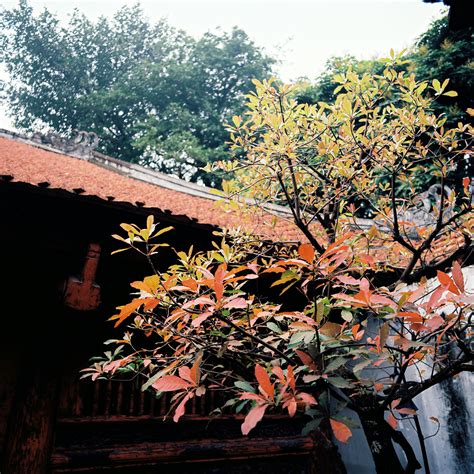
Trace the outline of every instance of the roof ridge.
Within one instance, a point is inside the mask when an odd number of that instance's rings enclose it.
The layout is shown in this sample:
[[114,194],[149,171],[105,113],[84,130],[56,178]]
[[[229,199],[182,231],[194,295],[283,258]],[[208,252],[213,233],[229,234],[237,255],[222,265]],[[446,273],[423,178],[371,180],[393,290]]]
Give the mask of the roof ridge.
[[[127,162],[111,156],[92,150],[86,155],[69,151],[65,151],[34,140],[26,135],[6,129],[0,128],[0,137],[14,139],[34,147],[65,156],[86,161],[109,170],[137,180],[164,188],[209,200],[217,201],[223,198],[217,189],[186,181],[180,178],[133,163]],[[276,214],[282,217],[287,217],[291,215],[291,211],[286,207],[268,203],[260,206],[268,212]],[[252,206],[257,204],[254,200],[246,199],[245,201]]]

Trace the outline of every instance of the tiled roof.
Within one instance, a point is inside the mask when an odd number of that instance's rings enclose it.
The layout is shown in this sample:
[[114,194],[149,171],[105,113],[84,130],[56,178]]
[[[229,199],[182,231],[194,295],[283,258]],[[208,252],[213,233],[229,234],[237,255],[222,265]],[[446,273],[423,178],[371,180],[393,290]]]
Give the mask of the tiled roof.
[[[217,205],[218,197],[211,189],[136,165],[127,163],[95,152],[90,153],[86,159],[68,154],[31,141],[13,133],[0,130],[0,183],[4,181],[24,183],[50,189],[58,189],[82,196],[95,196],[107,202],[112,206],[123,202],[153,211],[158,209],[176,217],[185,216],[200,223],[225,228],[240,227],[262,238],[280,241],[301,241],[306,240],[289,218],[289,210],[280,206],[270,206],[267,212],[260,212],[246,217]],[[464,244],[463,234],[456,232],[446,232],[435,241],[424,257],[429,261],[438,261],[449,255]],[[396,243],[389,243],[385,241],[378,245],[373,241],[369,252],[376,260],[400,266],[407,262],[410,256],[405,249]],[[358,219],[358,227],[367,229],[374,225],[374,221]],[[470,219],[465,226],[472,234],[474,219]]]
[[[241,227],[264,238],[283,240],[302,240],[299,231],[292,223],[285,220],[284,216],[287,211],[283,208],[275,206],[270,210],[272,214],[261,212],[249,218],[227,211],[216,205],[218,198],[211,189],[184,181],[140,166],[131,164],[94,152],[86,159],[61,152],[14,134],[0,131],[0,175],[4,180],[27,183],[50,189],[60,189],[85,196],[96,196],[107,201],[130,203],[139,207],[167,211],[176,216],[184,215],[201,223],[230,228]],[[274,213],[284,217],[278,219],[276,224],[272,225]]]

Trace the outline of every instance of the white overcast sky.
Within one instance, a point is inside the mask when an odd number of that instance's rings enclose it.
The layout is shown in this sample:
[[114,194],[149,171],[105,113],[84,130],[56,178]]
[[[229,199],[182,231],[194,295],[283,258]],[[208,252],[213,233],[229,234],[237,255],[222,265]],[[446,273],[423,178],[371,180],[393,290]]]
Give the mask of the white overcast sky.
[[[147,17],[152,21],[164,17],[174,26],[180,28],[197,37],[206,31],[214,31],[219,27],[225,30],[237,26],[245,30],[256,43],[281,61],[277,71],[283,79],[290,80],[303,76],[314,78],[322,69],[327,59],[334,55],[351,54],[361,58],[368,58],[378,55],[387,55],[390,48],[400,50],[410,45],[428,26],[431,20],[439,17],[443,10],[442,4],[424,3],[420,0],[242,0],[141,0],[141,5]],[[102,15],[109,16],[121,6],[136,4],[136,0],[29,0],[36,11],[46,7],[66,21],[74,8],[78,8],[92,19]],[[4,110],[0,111],[0,127],[12,128]],[[0,5],[8,9],[18,4],[17,0],[0,0]]]

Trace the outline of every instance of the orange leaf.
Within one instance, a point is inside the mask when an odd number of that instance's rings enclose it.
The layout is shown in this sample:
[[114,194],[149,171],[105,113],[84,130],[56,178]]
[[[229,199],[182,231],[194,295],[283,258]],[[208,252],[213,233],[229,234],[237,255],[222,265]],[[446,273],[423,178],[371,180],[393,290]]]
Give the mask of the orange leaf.
[[297,390],[296,389],[296,385],[295,381],[294,372],[292,366],[288,366],[287,372],[288,376],[288,381],[293,391]]
[[119,325],[133,313],[143,304],[144,300],[138,298],[133,300],[129,303],[117,309],[120,309],[120,313],[111,317],[110,320],[117,320],[114,327],[120,326]]
[[191,278],[184,280],[181,282],[183,286],[185,286],[195,292],[198,290],[198,284],[195,279]]
[[397,314],[398,317],[406,318],[409,322],[416,323],[422,323],[423,321],[423,317],[419,313],[412,311],[402,311]]
[[338,335],[341,332],[342,326],[339,324],[331,322],[327,322],[320,328],[320,332],[326,336],[330,337],[334,337]]
[[317,371],[317,368],[313,360],[310,355],[300,350],[295,350],[295,352],[298,356],[304,365],[305,365],[309,368],[314,371]]
[[223,297],[224,287],[224,278],[227,272],[226,269],[226,265],[224,264],[220,264],[215,273],[214,280],[214,289],[216,296],[216,300],[219,305]]
[[456,294],[460,294],[458,289],[449,275],[443,272],[438,270],[437,275],[438,279],[442,286],[449,290],[451,292]]
[[347,443],[348,439],[352,436],[352,433],[350,429],[343,423],[338,421],[331,418],[330,417],[330,422],[334,435],[338,441],[339,441],[343,443]]
[[300,257],[304,260],[309,263],[313,262],[315,256],[315,252],[313,246],[310,244],[301,244],[298,249],[298,253]]
[[372,267],[375,265],[375,260],[371,255],[367,254],[359,254],[358,257],[361,262]]
[[241,430],[243,435],[247,435],[257,424],[262,418],[268,405],[264,404],[265,405],[259,405],[250,410],[245,419],[243,425],[242,423]]
[[160,300],[156,298],[144,298],[143,301],[144,302],[143,309],[145,311],[151,311],[159,304]]
[[160,378],[152,385],[157,391],[164,392],[183,390],[188,388],[192,385],[185,380],[179,377],[172,375],[168,375]]
[[262,390],[269,398],[273,399],[274,395],[274,387],[270,380],[269,376],[265,369],[261,366],[258,363],[255,367],[255,376]]
[[192,381],[197,385],[199,384],[200,378],[200,366],[202,359],[202,352],[200,352],[196,358],[192,367],[191,366],[190,374]]

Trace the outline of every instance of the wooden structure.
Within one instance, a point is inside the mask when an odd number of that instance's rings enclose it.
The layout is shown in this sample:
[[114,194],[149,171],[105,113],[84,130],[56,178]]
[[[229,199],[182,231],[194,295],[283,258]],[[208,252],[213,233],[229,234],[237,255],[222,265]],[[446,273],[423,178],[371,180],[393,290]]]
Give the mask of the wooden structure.
[[[216,225],[245,224],[214,206],[215,196],[203,188],[95,153],[82,157],[68,155],[2,131],[0,135],[0,212],[2,225],[0,252],[2,274],[2,343],[0,347],[0,442],[2,474],[29,474],[75,472],[173,473],[266,472],[282,473],[339,472],[338,459],[332,445],[324,435],[302,436],[300,422],[270,417],[248,439],[240,436],[239,421],[231,417],[210,421],[204,416],[217,401],[210,396],[194,402],[190,413],[178,424],[162,421],[166,405],[132,383],[79,381],[79,370],[87,366],[89,358],[104,351],[102,342],[114,336],[114,331],[107,319],[117,305],[127,301],[130,281],[143,277],[149,269],[130,252],[109,256],[117,246],[111,236],[122,222],[143,223],[151,212],[159,222],[175,227],[168,240],[176,249],[207,248]],[[265,233],[265,220],[249,223],[255,232]],[[279,235],[295,236],[293,228],[269,229]],[[171,251],[162,255],[161,264],[165,267],[172,257]]]

